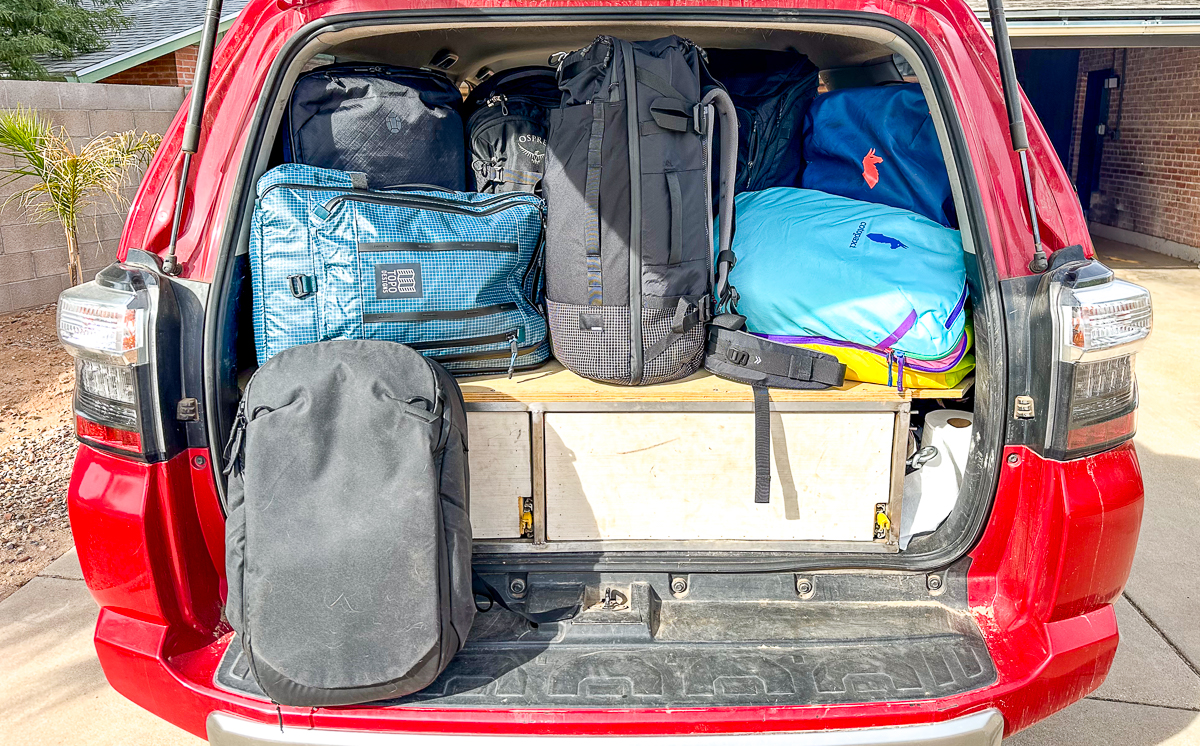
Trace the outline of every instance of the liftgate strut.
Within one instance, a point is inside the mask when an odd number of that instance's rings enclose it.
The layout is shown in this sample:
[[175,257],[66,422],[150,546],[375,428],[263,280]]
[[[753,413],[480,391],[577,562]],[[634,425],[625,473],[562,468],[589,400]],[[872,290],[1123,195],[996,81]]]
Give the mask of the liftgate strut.
[[1028,266],[1031,271],[1037,273],[1045,272],[1049,264],[1042,245],[1027,153],[1029,146],[1026,126],[1023,115],[1020,93],[1004,9],[1003,0],[988,0],[989,13],[1009,123],[1011,144],[1019,156],[1026,200],[1031,222],[1034,247],[1034,255]]
[[179,275],[181,267],[176,258],[177,241],[186,193],[186,187],[192,159],[198,148],[213,54],[218,34],[223,0],[207,0],[205,14],[189,108],[184,131],[182,145],[183,161],[179,179],[177,195],[168,248],[163,261],[163,272],[168,275]]

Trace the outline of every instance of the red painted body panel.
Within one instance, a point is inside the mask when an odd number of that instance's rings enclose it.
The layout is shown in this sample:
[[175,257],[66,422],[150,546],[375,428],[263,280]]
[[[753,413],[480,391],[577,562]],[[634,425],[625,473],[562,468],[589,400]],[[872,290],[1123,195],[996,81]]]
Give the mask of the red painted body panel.
[[[1110,452],[1068,463],[1050,462],[1023,448],[1009,448],[997,492],[990,523],[972,553],[968,598],[999,672],[995,685],[947,699],[832,707],[760,707],[663,710],[588,710],[282,709],[283,722],[295,726],[431,732],[604,735],[781,731],[875,726],[945,720],[992,706],[1000,708],[1010,734],[1064,707],[1098,686],[1111,664],[1118,638],[1112,603],[1127,580],[1144,500],[1136,455],[1130,444]],[[275,723],[274,708],[212,687],[212,676],[231,635],[219,616],[224,590],[224,525],[213,478],[203,449],[182,453],[167,463],[146,465],[84,447],[80,449],[70,485],[70,515],[86,580],[101,607],[95,645],[109,682],[126,697],[200,736],[206,715],[214,709]],[[217,50],[200,152],[195,160],[178,248],[185,278],[211,280],[250,119],[272,62],[284,42],[307,22],[323,16],[372,10],[505,7],[551,8],[578,4],[566,2],[347,0],[252,0]],[[992,44],[972,12],[958,0],[825,0],[752,3],[730,1],[687,3],[687,8],[812,8],[874,12],[903,20],[923,36],[942,65],[965,136],[1001,278],[1026,274],[1032,247],[1016,155],[1009,148],[1006,117]],[[1047,250],[1091,242],[1072,187],[1038,120],[1026,103],[1036,193]],[[166,248],[179,166],[183,114],[177,117],[134,202],[120,245],[161,252]],[[675,7],[671,2],[593,2],[592,7]]]
[[[217,48],[200,146],[188,185],[192,193],[183,216],[178,246],[184,277],[199,280],[211,279],[239,161],[245,144],[246,130],[272,62],[283,43],[307,22],[331,15],[402,9],[525,7],[547,10],[580,5],[562,0],[532,3],[478,0],[455,2],[388,0],[330,0],[306,3],[253,0]],[[1032,255],[1032,238],[1020,180],[1019,161],[1009,146],[1006,115],[992,43],[971,10],[961,2],[903,2],[844,0],[749,2],[730,1],[689,3],[686,8],[761,8],[866,11],[890,16],[910,24],[929,44],[942,67],[961,120],[984,203],[988,226],[1001,278],[1028,274],[1027,264]],[[1026,100],[1025,107],[1043,239],[1049,251],[1080,243],[1091,253],[1090,239],[1080,209],[1059,210],[1057,204],[1072,204],[1076,194],[1042,126]],[[132,246],[159,253],[166,249],[175,199],[182,128],[182,109],[140,188],[121,240],[120,253]],[[680,8],[673,2],[590,2],[587,7],[643,7]]]
[[[1107,673],[1119,639],[1111,604],[1128,576],[1144,498],[1134,448],[1129,444],[1107,453],[1068,463],[1044,461],[1023,448],[1008,449],[1021,460],[1004,468],[990,526],[973,552],[968,582],[971,607],[1000,674],[994,686],[941,700],[832,707],[762,707],[689,710],[685,720],[672,710],[537,711],[338,708],[322,710],[283,708],[284,721],[297,726],[430,732],[580,734],[589,735],[746,732],[903,724],[948,719],[993,705],[1002,710],[1009,734],[1053,713],[1096,688]],[[216,709],[275,723],[276,711],[262,703],[214,689],[211,682],[218,661],[229,640],[228,627],[214,625],[202,636],[187,631],[182,619],[206,617],[219,602],[217,591],[192,601],[201,608],[183,611],[173,577],[154,568],[180,563],[199,574],[220,572],[210,550],[189,544],[136,553],[130,563],[128,548],[157,546],[150,534],[165,530],[157,516],[155,484],[161,473],[188,467],[193,454],[183,454],[167,464],[144,466],[82,448],[72,483],[71,514],[84,573],[103,610],[96,631],[96,647],[111,685],[130,699],[200,736],[206,715]],[[216,494],[197,491],[196,502],[216,501]],[[183,556],[158,557],[156,551],[187,553]],[[209,535],[220,526],[207,526],[198,534]]]

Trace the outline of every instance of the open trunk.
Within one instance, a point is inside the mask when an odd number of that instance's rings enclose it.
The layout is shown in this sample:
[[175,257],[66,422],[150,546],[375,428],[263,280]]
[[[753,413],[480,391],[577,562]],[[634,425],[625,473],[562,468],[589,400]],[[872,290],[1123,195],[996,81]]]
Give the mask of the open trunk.
[[[336,60],[423,66],[451,51],[458,59],[449,73],[467,91],[482,70],[544,64],[553,53],[585,46],[600,33],[640,40],[678,33],[703,47],[799,50],[821,69],[825,87],[850,87],[904,79],[920,81],[942,144],[967,260],[978,364],[975,374],[951,389],[908,389],[854,383],[829,391],[772,391],[772,500],[766,505],[753,503],[753,421],[751,388],[703,374],[665,385],[623,388],[589,382],[553,363],[519,375],[464,378],[460,381],[469,412],[471,507],[476,569],[518,610],[543,611],[583,601],[583,611],[572,620],[537,626],[498,606],[478,615],[468,644],[434,686],[393,705],[487,707],[690,707],[739,704],[829,704],[941,697],[988,685],[996,672],[966,606],[966,553],[982,528],[994,486],[1002,416],[988,379],[998,374],[988,340],[995,291],[988,258],[975,259],[986,245],[975,183],[943,80],[924,44],[893,21],[863,16],[812,19],[712,20],[698,9],[691,20],[659,21],[644,13],[525,22],[511,16],[413,24],[402,18],[326,19],[285,48],[247,149],[242,194],[236,196],[225,271],[214,391],[224,403],[212,440],[222,441],[255,358],[246,250],[255,179],[281,160],[280,126],[287,95],[302,69]],[[931,411],[947,408],[974,413],[972,449],[952,511],[935,531],[917,536],[901,550],[900,529],[911,434]],[[230,645],[216,677],[219,687],[259,696],[238,645]]]

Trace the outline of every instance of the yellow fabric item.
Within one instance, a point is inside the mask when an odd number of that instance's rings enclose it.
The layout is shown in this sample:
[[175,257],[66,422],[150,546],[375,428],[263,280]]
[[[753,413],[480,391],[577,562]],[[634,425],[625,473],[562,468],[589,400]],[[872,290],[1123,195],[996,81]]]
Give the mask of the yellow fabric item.
[[[889,380],[887,359],[876,353],[858,349],[831,345],[811,344],[802,344],[798,346],[833,355],[847,367],[845,380],[887,385]],[[953,388],[976,366],[973,351],[973,325],[968,322],[965,327],[967,338],[967,352],[956,366],[942,373],[933,373],[916,370],[906,364],[904,372],[904,388]],[[893,385],[896,367],[892,365]]]

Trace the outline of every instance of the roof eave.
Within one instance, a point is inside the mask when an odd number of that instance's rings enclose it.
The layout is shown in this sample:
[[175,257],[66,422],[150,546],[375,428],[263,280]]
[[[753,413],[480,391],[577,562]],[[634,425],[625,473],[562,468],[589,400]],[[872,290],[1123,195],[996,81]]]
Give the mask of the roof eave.
[[[1006,14],[1013,47],[1022,48],[1057,47],[1061,48],[1114,47],[1131,47],[1200,46],[1200,8],[1174,9],[1153,9],[1010,10]],[[979,20],[990,32],[990,22],[985,12],[978,12]]]
[[[153,43],[64,75],[68,82],[90,83],[99,81],[154,59],[194,44],[200,40],[202,27],[198,26],[165,38]],[[232,25],[238,14],[234,13],[223,17],[220,22],[219,31],[224,32]]]

